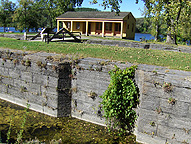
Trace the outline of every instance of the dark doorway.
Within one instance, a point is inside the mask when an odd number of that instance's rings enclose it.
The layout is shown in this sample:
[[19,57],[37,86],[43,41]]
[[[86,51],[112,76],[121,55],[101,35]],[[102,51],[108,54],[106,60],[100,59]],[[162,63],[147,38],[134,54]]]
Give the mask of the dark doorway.
[[91,34],[91,23],[88,23],[88,34]]

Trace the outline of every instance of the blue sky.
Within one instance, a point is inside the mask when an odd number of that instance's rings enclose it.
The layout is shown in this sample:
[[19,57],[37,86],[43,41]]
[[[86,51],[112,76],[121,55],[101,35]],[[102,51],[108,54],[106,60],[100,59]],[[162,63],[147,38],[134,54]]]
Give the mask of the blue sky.
[[[132,12],[132,14],[133,14],[135,18],[139,18],[142,17],[141,12],[142,14],[141,9],[143,12],[144,6],[144,2],[143,4],[142,0],[139,0],[139,3],[137,4],[134,2],[137,0],[123,0],[123,1],[120,5],[120,11],[123,12]],[[105,9],[100,5],[99,6],[99,2],[101,5],[101,2],[104,0],[98,0],[98,4],[90,4],[90,1],[94,1],[92,0],[84,0],[81,7],[96,8],[102,11]],[[105,11],[110,11],[110,9],[106,9]],[[15,2],[18,0],[13,0],[11,1]]]
[[[134,3],[137,1],[135,0],[123,0],[123,1],[120,5],[120,11],[123,12],[132,12],[135,18],[139,18],[144,16],[140,15],[143,13],[141,11],[145,10],[144,9],[144,3],[140,0],[139,1],[139,3],[138,4]],[[92,5],[88,2],[92,0],[84,0],[82,4],[82,7],[96,8],[102,11],[105,9],[100,5],[99,6],[99,2],[101,5],[102,0],[98,0],[98,4],[94,4]],[[105,11],[110,11],[110,9],[106,9]]]

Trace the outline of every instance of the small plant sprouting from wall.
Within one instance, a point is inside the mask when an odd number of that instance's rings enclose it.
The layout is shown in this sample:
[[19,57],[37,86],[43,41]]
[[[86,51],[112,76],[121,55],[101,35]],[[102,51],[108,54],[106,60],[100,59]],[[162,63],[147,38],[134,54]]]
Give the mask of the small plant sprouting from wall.
[[25,66],[30,67],[31,66],[31,62],[28,58],[26,61],[24,60],[21,61],[21,64]]
[[73,93],[77,93],[77,87],[74,87],[70,89],[70,93],[73,92]]
[[156,107],[156,111],[158,114],[162,113],[162,111],[161,107],[157,108]]
[[174,105],[176,101],[174,98],[170,97],[168,100],[168,103]]
[[18,59],[14,59],[13,62],[14,66],[15,65],[19,63],[19,60]]
[[172,90],[173,88],[171,83],[164,82],[163,85],[163,90],[166,92],[172,92]]
[[59,68],[55,65],[52,65],[52,69],[55,71]]
[[155,126],[155,122],[153,121],[152,120],[149,124],[154,127]]
[[96,93],[91,91],[92,92],[88,93],[88,97],[92,98],[94,100],[97,96],[97,94]]
[[30,65],[31,67],[31,62],[28,58],[25,62],[25,66],[29,67]]
[[43,64],[41,61],[37,61],[36,63],[38,67],[42,68],[40,69],[45,68],[46,69],[47,64]]
[[20,90],[23,94],[23,92],[28,92],[26,87],[22,86],[21,85]]
[[119,127],[119,129],[120,135],[125,134],[128,130],[128,132],[132,132],[137,116],[135,111],[134,108],[136,108],[139,102],[139,92],[137,87],[134,82],[134,80],[135,70],[137,66],[132,66],[123,70],[122,70],[116,66],[115,65],[115,69],[110,71],[109,73],[111,77],[110,83],[107,90],[106,90],[102,96],[100,96],[102,99],[101,106],[102,104],[102,110],[104,111],[104,115],[102,115],[106,118],[109,131],[113,128],[115,129],[115,128]]

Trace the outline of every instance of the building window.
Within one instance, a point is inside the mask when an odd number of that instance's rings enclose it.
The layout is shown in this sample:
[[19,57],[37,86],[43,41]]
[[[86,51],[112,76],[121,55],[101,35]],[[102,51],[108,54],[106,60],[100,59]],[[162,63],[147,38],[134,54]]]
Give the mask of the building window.
[[106,23],[105,28],[106,31],[112,31],[112,23]]
[[129,23],[127,26],[127,29],[129,29]]
[[119,23],[115,23],[115,31],[121,31],[121,24]]
[[80,27],[80,23],[78,21],[76,24],[76,29],[78,29],[79,31]]
[[132,33],[134,30],[134,24],[132,24]]
[[102,30],[102,24],[103,23],[100,22],[96,23],[96,30]]

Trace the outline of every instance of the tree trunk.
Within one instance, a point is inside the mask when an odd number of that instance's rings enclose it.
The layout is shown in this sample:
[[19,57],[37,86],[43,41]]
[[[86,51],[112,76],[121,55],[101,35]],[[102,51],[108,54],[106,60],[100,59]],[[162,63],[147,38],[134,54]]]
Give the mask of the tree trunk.
[[168,32],[166,40],[166,43],[171,44],[176,44],[176,37],[169,32]]
[[6,27],[4,25],[4,32],[7,32],[5,31]]

